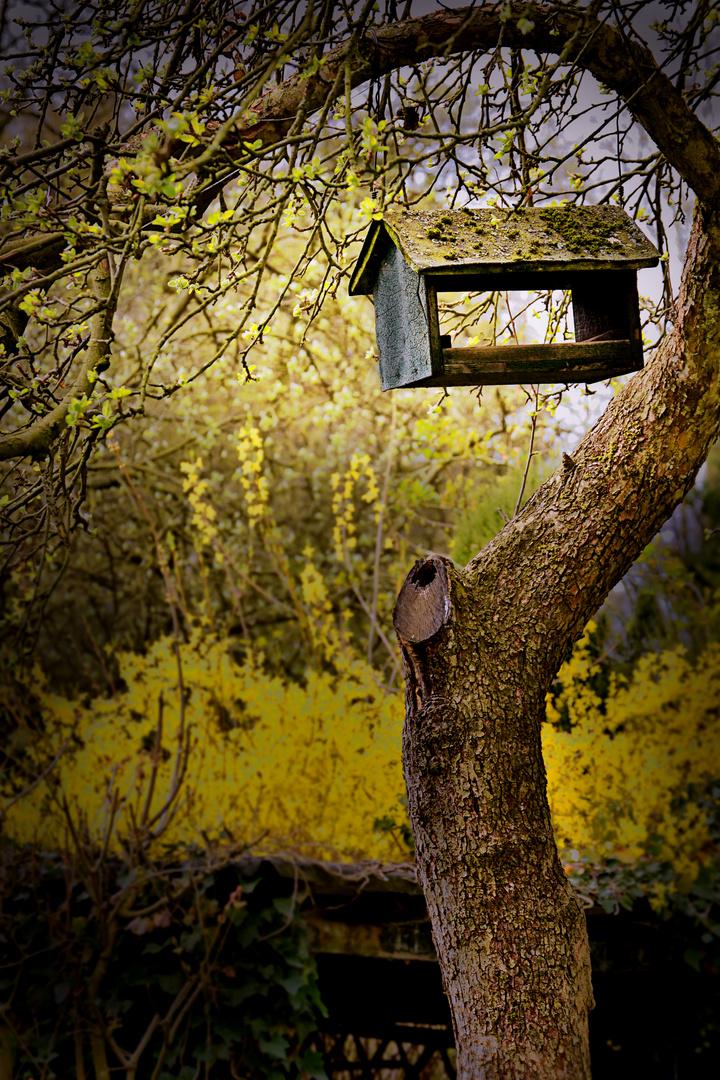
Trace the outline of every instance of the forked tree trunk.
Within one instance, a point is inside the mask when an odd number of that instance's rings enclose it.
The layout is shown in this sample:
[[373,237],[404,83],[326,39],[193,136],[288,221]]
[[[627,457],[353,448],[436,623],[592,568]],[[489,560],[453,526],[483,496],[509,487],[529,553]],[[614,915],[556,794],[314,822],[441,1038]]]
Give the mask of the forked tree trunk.
[[419,874],[426,896],[445,985],[453,1013],[460,1080],[583,1080],[590,1076],[587,1024],[592,997],[585,917],[560,865],[552,834],[540,740],[545,697],[564,656],[606,596],[686,494],[717,435],[720,416],[720,235],[717,210],[697,214],[687,255],[675,330],[645,369],[631,379],[569,461],[542,486],[519,515],[463,570],[441,555],[418,561],[406,580],[395,608],[395,626],[404,654],[407,691],[404,754],[410,816],[416,841]]

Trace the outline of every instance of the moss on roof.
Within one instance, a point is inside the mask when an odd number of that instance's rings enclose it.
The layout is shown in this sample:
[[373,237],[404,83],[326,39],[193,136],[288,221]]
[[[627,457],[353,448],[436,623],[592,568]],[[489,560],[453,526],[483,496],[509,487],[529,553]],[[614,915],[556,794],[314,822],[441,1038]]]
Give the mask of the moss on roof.
[[370,229],[351,281],[350,292],[357,293],[372,291],[377,269],[388,239],[397,245],[410,265],[421,274],[434,271],[446,274],[456,268],[464,272],[535,271],[565,269],[569,271],[608,268],[636,269],[657,264],[658,252],[622,208],[613,206],[585,207],[566,206],[517,209],[491,209],[439,211],[391,209]]

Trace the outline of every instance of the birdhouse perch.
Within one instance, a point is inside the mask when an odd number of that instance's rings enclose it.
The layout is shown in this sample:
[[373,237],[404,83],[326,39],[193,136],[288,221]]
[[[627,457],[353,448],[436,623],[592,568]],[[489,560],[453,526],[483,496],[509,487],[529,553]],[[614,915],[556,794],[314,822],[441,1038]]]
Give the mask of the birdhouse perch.
[[[624,211],[616,206],[436,211],[390,210],[370,227],[349,285],[350,295],[373,293],[382,390],[401,387],[532,383],[595,382],[642,368],[643,354],[636,275],[638,269],[658,264],[658,252]],[[453,348],[449,338],[440,334],[437,297],[440,292],[546,290],[571,289],[576,340],[550,344],[506,345]]]

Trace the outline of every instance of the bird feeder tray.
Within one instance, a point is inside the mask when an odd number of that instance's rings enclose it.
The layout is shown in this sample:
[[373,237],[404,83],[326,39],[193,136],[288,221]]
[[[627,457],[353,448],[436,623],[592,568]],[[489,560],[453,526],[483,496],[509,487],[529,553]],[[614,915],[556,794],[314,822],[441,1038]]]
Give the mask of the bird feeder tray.
[[[590,383],[638,370],[644,365],[636,275],[638,269],[658,264],[658,252],[621,207],[601,206],[437,211],[391,210],[371,225],[350,281],[349,295],[373,294],[382,388],[532,383]],[[571,290],[576,340],[547,344],[512,344],[454,348],[448,336],[440,333],[437,297],[441,292],[555,290]]]

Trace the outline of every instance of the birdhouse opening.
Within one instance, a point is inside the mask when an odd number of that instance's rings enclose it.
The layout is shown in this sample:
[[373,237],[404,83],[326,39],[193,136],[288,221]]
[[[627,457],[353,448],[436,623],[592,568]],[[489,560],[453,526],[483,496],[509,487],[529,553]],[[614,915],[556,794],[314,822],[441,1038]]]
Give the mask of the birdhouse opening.
[[512,290],[475,293],[438,293],[438,319],[441,348],[469,346],[538,345],[551,342],[575,341],[572,296],[570,290]]
[[[446,211],[393,210],[371,226],[350,282],[350,295],[373,293],[382,388],[514,383],[590,383],[638,370],[644,364],[636,275],[638,269],[658,264],[658,252],[624,211],[616,206]],[[559,290],[571,298],[562,302],[572,310],[572,335],[547,341],[524,340],[511,328],[510,336],[491,336],[491,342],[460,346],[447,326],[453,297],[460,293],[485,294],[478,303],[494,303],[492,296],[508,297],[514,318],[514,304],[524,307],[528,294]]]

